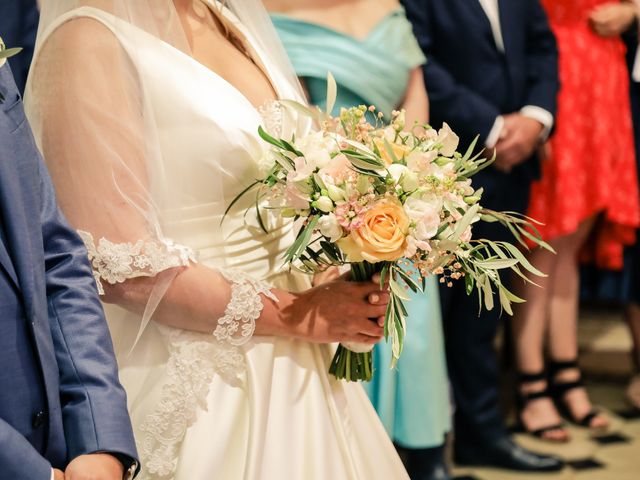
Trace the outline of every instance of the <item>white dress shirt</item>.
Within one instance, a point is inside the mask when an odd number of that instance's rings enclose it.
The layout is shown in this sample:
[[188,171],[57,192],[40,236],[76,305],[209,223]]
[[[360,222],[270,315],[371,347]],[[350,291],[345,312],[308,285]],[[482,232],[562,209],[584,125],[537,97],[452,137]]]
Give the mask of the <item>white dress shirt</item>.
[[[632,70],[632,80],[637,83],[640,82],[640,45],[637,49],[635,58]],[[636,17],[640,18],[640,0],[633,0],[633,2],[636,6]]]
[[[499,52],[505,54],[505,47],[500,19],[498,0],[479,0],[480,3],[489,21],[496,46]],[[538,106],[532,105],[526,105],[520,111],[521,114],[537,121],[542,124],[543,128],[541,136],[544,141],[547,138],[553,126],[554,120],[553,115],[548,111]],[[504,125],[504,117],[498,116],[495,121],[494,124],[485,141],[485,147],[492,148],[499,142]]]

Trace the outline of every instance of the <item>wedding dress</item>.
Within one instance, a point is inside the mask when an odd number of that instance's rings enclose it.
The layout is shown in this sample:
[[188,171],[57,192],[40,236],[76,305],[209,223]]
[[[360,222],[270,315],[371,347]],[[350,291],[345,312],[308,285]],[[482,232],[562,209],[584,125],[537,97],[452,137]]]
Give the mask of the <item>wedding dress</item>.
[[[143,467],[140,479],[228,480],[275,480],[404,479],[408,477],[363,389],[356,384],[337,381],[327,374],[333,347],[285,338],[252,336],[254,325],[271,286],[298,292],[311,287],[308,277],[282,269],[283,253],[295,237],[293,225],[276,218],[266,219],[271,233],[267,236],[244,210],[252,206],[252,199],[239,201],[223,221],[224,210],[252,179],[258,178],[265,158],[265,146],[256,133],[261,124],[275,135],[287,135],[305,123],[273,101],[257,109],[233,85],[177,48],[97,7],[81,6],[58,17],[39,34],[39,49],[45,52],[47,40],[73,24],[86,36],[109,32],[126,57],[134,87],[144,93],[134,105],[114,95],[112,108],[125,104],[139,109],[130,115],[144,133],[152,123],[158,136],[142,156],[132,139],[114,131],[123,119],[109,116],[109,104],[91,111],[84,107],[75,112],[62,134],[49,136],[44,103],[64,100],[44,98],[37,79],[31,82],[27,102],[36,138],[48,160],[62,205],[83,236],[94,267],[98,287],[125,282],[135,289],[135,279],[150,278],[158,280],[144,311],[135,312],[113,304],[105,304]],[[197,263],[221,271],[233,286],[231,301],[213,336],[147,322],[177,273]],[[281,98],[295,98],[295,88],[274,67],[236,18],[227,13],[229,24]],[[81,137],[87,120],[72,120],[93,114],[103,131],[91,148],[70,151],[68,138]],[[125,175],[140,168],[132,159],[144,156],[144,176],[150,197],[137,203],[136,194],[126,190]],[[108,175],[96,174],[87,166],[105,151],[120,158]],[[117,181],[120,201],[109,199],[101,184],[110,175]],[[103,86],[101,76],[93,76],[90,84],[77,82],[86,97]],[[70,189],[87,188],[94,196],[81,202],[68,198]],[[132,227],[128,216],[154,220],[154,228]],[[74,82],[59,86],[63,96],[73,94]],[[118,78],[105,79],[110,90],[118,91]],[[53,119],[63,122],[64,113],[60,107]],[[52,71],[44,83],[56,82],[56,71]],[[102,72],[108,78],[111,72],[107,64]],[[73,57],[73,50],[66,50],[64,56]],[[136,208],[124,208],[125,200]],[[153,205],[153,216],[145,207]]]

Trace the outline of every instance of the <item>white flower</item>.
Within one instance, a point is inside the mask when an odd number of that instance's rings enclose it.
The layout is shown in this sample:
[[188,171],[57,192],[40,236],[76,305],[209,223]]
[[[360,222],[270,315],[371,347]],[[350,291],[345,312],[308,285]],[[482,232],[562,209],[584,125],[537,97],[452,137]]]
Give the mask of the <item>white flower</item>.
[[289,172],[287,176],[287,182],[292,183],[303,181],[308,179],[314,172],[316,167],[314,163],[308,159],[302,157],[298,157],[294,159],[294,169]]
[[334,213],[329,213],[329,214],[321,216],[318,222],[318,227],[322,235],[328,238],[333,243],[337,242],[343,235],[343,231],[341,226],[340,226],[336,217]]
[[327,188],[328,196],[334,201],[340,201],[346,199],[346,192],[342,189],[330,183],[325,181],[325,184]]
[[415,223],[414,235],[417,240],[428,240],[434,237],[439,229],[441,223],[439,206],[435,197],[428,200],[413,197],[409,197],[406,201],[404,206],[407,214]]
[[276,159],[274,151],[271,149],[264,149],[261,156],[258,160],[258,168],[261,176],[266,176],[276,163]]
[[323,132],[320,131],[301,138],[300,138],[295,142],[295,146],[299,151],[303,153],[308,162],[312,163],[319,168],[325,167],[331,160],[331,156],[337,149],[336,141],[329,137],[325,137]]
[[318,198],[315,202],[315,204],[316,208],[317,208],[323,212],[328,213],[333,211],[334,209],[334,205],[332,200],[328,197],[323,195]]
[[410,258],[414,256],[419,250],[427,253],[432,251],[432,248],[428,241],[416,240],[412,235],[408,235],[406,239],[407,246],[403,256]]
[[407,158],[407,165],[412,171],[424,174],[428,174],[431,170],[433,161],[437,158],[438,154],[437,151],[433,150],[425,152],[415,150],[409,154]]
[[399,164],[393,164],[386,168],[389,173],[397,184],[401,186],[405,192],[412,192],[418,188],[418,176],[407,167],[403,165]]
[[451,157],[455,152],[458,146],[459,142],[459,137],[454,133],[446,122],[444,122],[442,128],[438,132],[437,142],[441,144],[440,154],[446,157]]

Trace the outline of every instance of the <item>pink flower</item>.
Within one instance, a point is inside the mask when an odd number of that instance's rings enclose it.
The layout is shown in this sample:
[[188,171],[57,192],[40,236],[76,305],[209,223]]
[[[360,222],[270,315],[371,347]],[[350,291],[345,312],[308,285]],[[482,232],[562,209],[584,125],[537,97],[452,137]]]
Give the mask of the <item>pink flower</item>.
[[319,175],[322,177],[328,177],[332,179],[334,184],[341,183],[355,176],[355,173],[351,167],[351,163],[344,154],[339,154],[332,158],[327,165],[319,170]]

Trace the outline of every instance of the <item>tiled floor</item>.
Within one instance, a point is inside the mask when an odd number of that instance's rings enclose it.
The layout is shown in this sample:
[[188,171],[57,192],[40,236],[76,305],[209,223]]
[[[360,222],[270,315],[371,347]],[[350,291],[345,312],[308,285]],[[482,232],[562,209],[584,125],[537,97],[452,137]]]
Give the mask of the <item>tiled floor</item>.
[[524,446],[542,452],[548,452],[561,456],[573,464],[557,474],[519,474],[489,469],[455,469],[455,475],[482,480],[640,480],[640,416],[636,414],[634,418],[627,418],[631,413],[624,397],[624,391],[631,368],[628,353],[631,342],[620,314],[614,311],[600,310],[583,315],[580,331],[581,360],[593,401],[610,415],[613,424],[608,436],[600,439],[590,437],[585,429],[570,427],[572,441],[565,445],[548,444],[527,436],[517,436],[518,441]]

